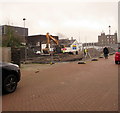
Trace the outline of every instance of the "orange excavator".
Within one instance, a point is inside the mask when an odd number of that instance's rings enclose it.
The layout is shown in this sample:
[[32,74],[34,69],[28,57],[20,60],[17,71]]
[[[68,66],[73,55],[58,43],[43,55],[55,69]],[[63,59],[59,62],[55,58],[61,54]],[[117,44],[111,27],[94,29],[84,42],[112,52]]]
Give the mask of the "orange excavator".
[[50,52],[49,46],[50,42],[50,38],[51,39],[55,42],[58,47],[59,45],[58,40],[53,37],[50,35],[48,34],[50,33],[46,33],[47,43],[46,42],[46,47],[47,48],[43,49],[43,53],[45,54],[49,54]]

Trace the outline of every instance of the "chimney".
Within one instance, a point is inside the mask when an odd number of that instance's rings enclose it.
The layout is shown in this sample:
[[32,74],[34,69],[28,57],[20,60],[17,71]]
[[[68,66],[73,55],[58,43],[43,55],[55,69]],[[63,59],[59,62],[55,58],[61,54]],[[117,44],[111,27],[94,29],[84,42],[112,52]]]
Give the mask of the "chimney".
[[71,40],[73,40],[73,37],[71,37]]

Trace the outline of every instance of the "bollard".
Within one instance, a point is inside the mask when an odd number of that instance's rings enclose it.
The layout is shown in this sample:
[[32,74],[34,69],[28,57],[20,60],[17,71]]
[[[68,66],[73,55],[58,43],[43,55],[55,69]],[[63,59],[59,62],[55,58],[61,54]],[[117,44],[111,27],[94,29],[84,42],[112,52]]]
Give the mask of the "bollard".
[[90,61],[98,61],[98,59],[96,58],[94,58]]
[[86,62],[84,61],[79,61],[78,64],[86,64]]

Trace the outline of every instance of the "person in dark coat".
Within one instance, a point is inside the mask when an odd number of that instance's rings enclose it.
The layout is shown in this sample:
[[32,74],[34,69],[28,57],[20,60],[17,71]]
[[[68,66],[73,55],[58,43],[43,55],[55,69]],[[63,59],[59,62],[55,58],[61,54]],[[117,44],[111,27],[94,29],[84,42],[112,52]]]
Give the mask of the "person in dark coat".
[[108,58],[109,51],[107,47],[106,46],[103,50],[104,55],[105,59],[109,59]]

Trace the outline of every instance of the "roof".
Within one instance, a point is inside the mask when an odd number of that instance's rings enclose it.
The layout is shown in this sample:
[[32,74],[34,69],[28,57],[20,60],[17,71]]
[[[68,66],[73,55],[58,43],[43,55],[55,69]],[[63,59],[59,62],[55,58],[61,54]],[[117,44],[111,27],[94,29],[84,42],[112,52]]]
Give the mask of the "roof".
[[[42,44],[46,44],[47,40],[46,35],[43,35],[39,34],[41,35],[36,35],[28,36],[27,38],[27,42],[30,44],[36,44],[37,42],[41,42]],[[57,36],[51,36],[53,37],[58,40],[59,40],[59,37]],[[50,38],[50,40],[51,40],[51,39]]]
[[66,39],[62,39],[60,40],[59,41],[60,46],[61,45],[65,45],[66,47],[70,47],[70,45],[71,45],[75,42],[73,41],[77,41],[75,39],[73,40]]
[[[28,39],[33,38],[44,38],[46,41],[46,35],[40,35],[42,34],[38,35],[32,35],[27,37]],[[54,36],[50,35],[53,37],[58,40],[60,38],[58,36]]]
[[18,28],[25,29],[29,29],[25,27],[14,26],[12,25],[0,25],[3,27],[7,26],[6,27]]

